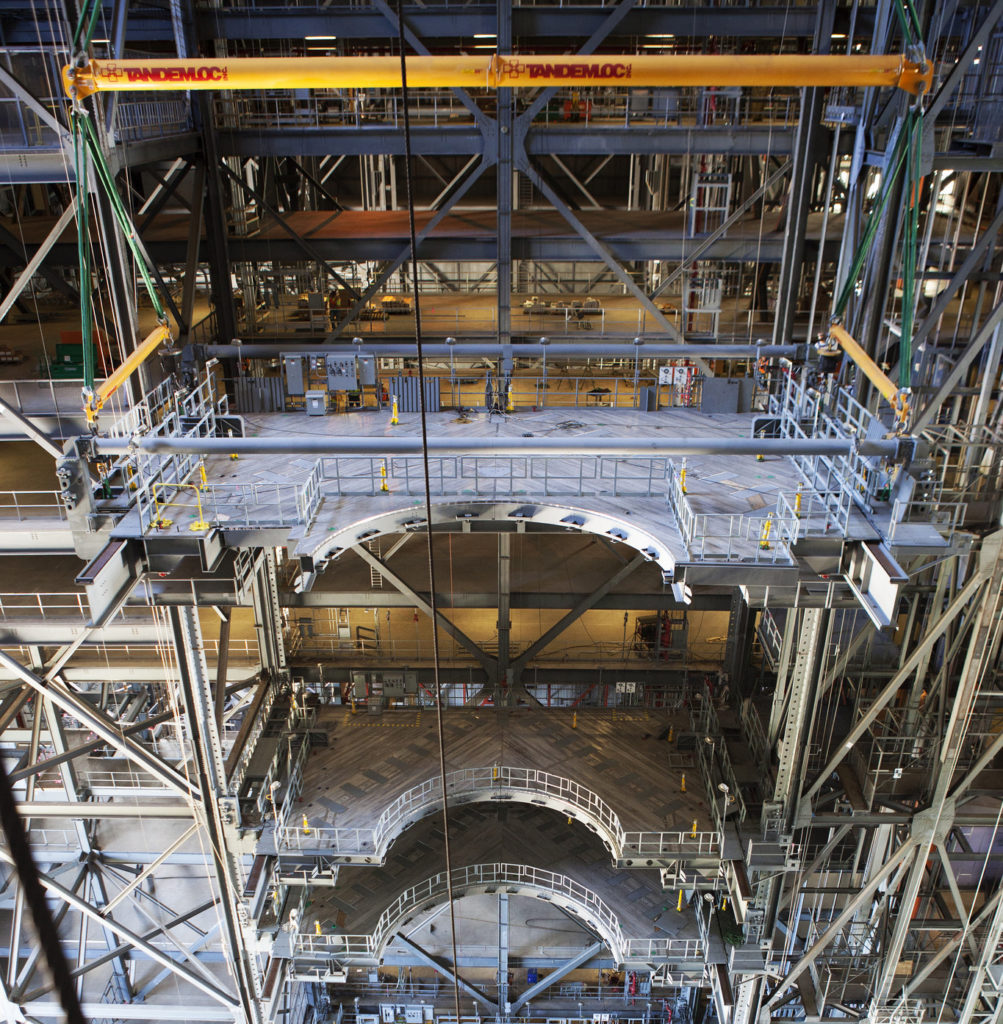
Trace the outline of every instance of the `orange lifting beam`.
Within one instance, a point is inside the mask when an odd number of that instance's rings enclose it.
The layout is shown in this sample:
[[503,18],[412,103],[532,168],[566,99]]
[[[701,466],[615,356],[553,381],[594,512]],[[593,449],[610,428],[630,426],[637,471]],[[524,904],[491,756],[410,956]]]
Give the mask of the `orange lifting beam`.
[[84,412],[88,423],[93,423],[97,414],[103,407],[107,400],[164,341],[170,339],[171,333],[167,325],[158,325],[125,360],[97,389],[93,394],[85,394]]
[[[901,55],[619,55],[585,56],[524,55],[407,57],[407,80],[410,87],[466,87],[471,88],[534,87],[567,83],[577,86],[860,86],[894,86],[919,96],[931,89],[932,65],[910,60]],[[103,91],[210,90],[401,87],[399,57],[365,57],[166,59],[93,60],[80,67],[64,67],[62,75],[67,95],[77,99]]]
[[851,335],[837,323],[831,323],[829,331],[830,338],[837,342],[846,354],[860,369],[892,407],[900,424],[904,424],[909,412],[909,407],[906,393],[897,387],[894,383]]

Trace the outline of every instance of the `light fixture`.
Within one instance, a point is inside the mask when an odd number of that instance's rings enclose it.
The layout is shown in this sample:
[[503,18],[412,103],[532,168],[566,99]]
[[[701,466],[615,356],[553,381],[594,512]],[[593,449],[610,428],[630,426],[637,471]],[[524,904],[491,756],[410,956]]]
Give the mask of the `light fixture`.
[[313,35],[304,37],[305,41],[309,42],[311,41],[315,41],[336,40],[338,36],[328,35]]
[[720,792],[727,796],[729,789],[728,785],[724,782],[720,782],[717,787]]
[[497,38],[496,33],[480,33],[472,35],[474,39],[493,39]]

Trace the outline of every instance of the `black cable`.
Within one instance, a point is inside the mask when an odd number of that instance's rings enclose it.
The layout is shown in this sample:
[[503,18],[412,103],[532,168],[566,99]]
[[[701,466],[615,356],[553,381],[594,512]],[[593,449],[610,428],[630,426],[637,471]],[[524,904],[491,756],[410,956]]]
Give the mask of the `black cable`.
[[447,899],[449,909],[453,991],[456,1022],[461,1021],[458,977],[459,966],[456,939],[456,928],[448,809],[442,691],[440,664],[436,578],[432,528],[425,378],[422,340],[414,198],[412,176],[412,158],[405,48],[405,30],[401,0],[396,0],[396,10],[400,56],[405,156],[405,173],[411,255],[411,267],[415,322],[415,335],[419,391],[419,402],[424,482],[429,600],[432,625],[433,653],[433,673],[442,800],[442,819]]
[[[1,757],[0,759],[0,824],[9,849],[10,855],[19,878],[25,902],[30,910],[38,942],[45,956],[59,1000],[65,1014],[66,1024],[85,1024],[75,985],[58,937],[58,929],[53,920],[31,851],[23,820],[17,809],[14,792]],[[11,957],[17,959],[17,950],[11,949]]]

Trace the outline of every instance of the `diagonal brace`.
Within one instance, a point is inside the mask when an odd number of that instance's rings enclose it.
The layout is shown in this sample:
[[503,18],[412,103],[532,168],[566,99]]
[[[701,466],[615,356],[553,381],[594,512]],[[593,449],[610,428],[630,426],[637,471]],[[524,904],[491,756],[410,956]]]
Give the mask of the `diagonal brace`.
[[643,555],[638,555],[625,565],[599,587],[580,601],[517,658],[512,660],[512,669],[520,670],[555,638],[603,598],[617,585],[647,560]]
[[515,1014],[532,999],[601,952],[605,944],[601,942],[595,942],[550,972],[529,988],[512,1003],[512,1014]]
[[460,977],[455,971],[425,950],[402,933],[398,932],[395,936],[396,941],[401,944],[422,962],[444,976],[449,981],[453,983],[483,1005],[493,1013],[498,1013],[499,1007],[478,989]]
[[[352,545],[352,550],[379,573],[399,591],[409,598],[427,615],[432,616],[432,606],[415,591],[399,576],[371,552],[360,544]],[[491,675],[496,671],[496,661],[438,611],[438,625],[474,656]]]

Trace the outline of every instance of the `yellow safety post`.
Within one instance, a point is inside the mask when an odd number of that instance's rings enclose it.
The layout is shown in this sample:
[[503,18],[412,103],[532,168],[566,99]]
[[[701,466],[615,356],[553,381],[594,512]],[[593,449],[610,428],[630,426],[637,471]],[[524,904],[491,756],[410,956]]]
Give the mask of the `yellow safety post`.
[[351,714],[354,715],[356,714],[356,702],[354,694],[351,697]]
[[311,835],[311,830],[309,826],[307,814],[304,814],[302,820],[302,835]]
[[798,520],[802,518],[802,484],[798,483],[795,496],[794,509],[795,516]]
[[769,513],[764,523],[761,534],[759,544],[759,548],[763,550],[769,550],[771,546],[769,540],[772,528],[773,520],[773,514]]
[[722,896],[721,909],[723,911],[727,910],[728,904],[728,900],[727,896]]
[[[712,86],[865,87],[894,86],[918,96],[930,90],[933,74],[931,63],[909,60],[903,55],[698,54],[660,55],[610,54],[594,56],[559,54],[511,55],[408,56],[405,63],[409,87],[534,88],[551,85],[580,88],[618,86],[651,87]],[[63,66],[62,77],[67,95],[78,100],[99,91],[189,91],[193,90],[395,88],[401,87],[400,58],[391,56],[362,57],[305,57],[93,60],[79,67]]]
[[497,780],[499,775],[499,769],[496,764],[493,768],[492,780]]
[[389,489],[387,481],[387,469],[386,462],[384,459],[381,463],[380,470],[381,483],[380,490],[383,493],[389,493]]
[[682,495],[687,494],[686,481],[686,476],[687,470],[685,457],[683,457],[679,478],[680,488]]
[[686,791],[686,778],[685,773],[681,775],[680,788],[680,792],[685,793]]
[[207,486],[207,478],[204,460],[204,458],[199,461],[199,472],[202,489]]
[[679,890],[676,908],[678,912],[682,912],[683,908],[683,891]]
[[322,935],[322,927],[320,921],[316,919],[315,924],[315,935],[320,936]]
[[567,824],[570,825],[573,823],[573,819],[571,816],[567,816]]
[[392,425],[398,425],[399,421],[398,398],[396,394],[392,397],[392,413],[390,423]]
[[667,742],[673,742],[674,734],[674,726],[670,725],[667,738]]
[[756,460],[757,462],[761,462],[765,461],[765,456],[762,454],[757,454],[756,456]]
[[573,715],[572,728],[575,729],[577,728],[577,712],[574,712]]
[[[198,519],[189,526],[189,530],[193,532],[202,532],[210,529],[211,525],[205,520],[203,510],[201,494],[202,492],[200,487],[196,486],[194,488],[197,502],[198,514]],[[203,477],[203,487],[204,485],[204,475]]]
[[908,393],[897,387],[860,345],[837,321],[830,324],[829,338],[837,343],[872,383],[893,408],[900,426],[903,425],[909,414]]
[[[239,455],[232,451],[229,455],[230,460],[239,460]],[[228,428],[228,438],[232,439],[234,437],[232,428]]]
[[85,389],[84,398],[84,411],[88,424],[93,424],[97,414],[109,398],[156,349],[163,342],[171,338],[171,332],[165,323],[156,327],[106,380],[93,393]]
[[513,397],[513,390],[511,384],[510,384],[507,390],[506,407],[506,411],[510,413],[515,409]]
[[695,818],[692,822],[691,831],[690,833],[692,838],[696,839],[698,822]]

